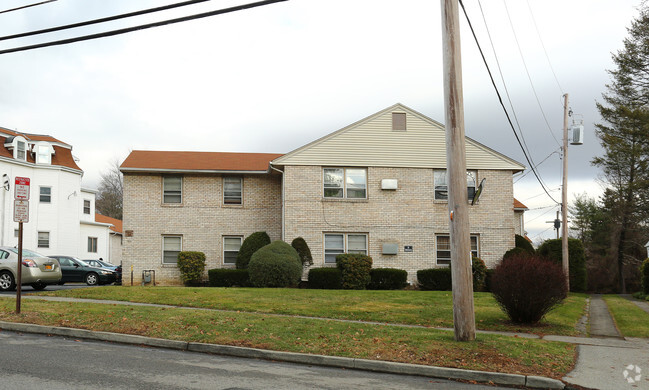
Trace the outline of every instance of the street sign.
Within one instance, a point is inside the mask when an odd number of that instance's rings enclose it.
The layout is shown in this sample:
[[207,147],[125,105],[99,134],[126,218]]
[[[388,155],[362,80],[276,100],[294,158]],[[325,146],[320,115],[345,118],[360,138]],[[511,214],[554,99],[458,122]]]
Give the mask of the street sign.
[[30,197],[30,178],[22,177],[15,177],[15,200],[23,200],[27,201]]
[[25,223],[29,222],[29,202],[22,200],[14,200],[14,222],[20,222]]

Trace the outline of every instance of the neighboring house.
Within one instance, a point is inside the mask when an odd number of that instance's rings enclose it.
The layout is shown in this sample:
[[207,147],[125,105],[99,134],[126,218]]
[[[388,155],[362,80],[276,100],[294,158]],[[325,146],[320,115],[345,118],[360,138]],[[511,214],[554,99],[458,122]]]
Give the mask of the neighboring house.
[[514,221],[515,233],[524,237],[527,237],[524,225],[524,213],[528,210],[527,206],[526,206],[516,199],[514,197],[514,204],[513,208],[514,212]]
[[24,134],[0,127],[0,171],[6,184],[0,196],[0,245],[16,246],[18,242],[18,223],[13,221],[15,177],[30,177],[29,222],[23,224],[23,247],[45,254],[55,254],[77,256],[83,258],[107,257],[108,253],[109,224],[96,221],[94,217],[95,191],[81,187],[82,170],[78,167],[72,154],[72,146],[47,135]]
[[[373,257],[373,267],[389,267],[407,270],[411,281],[415,279],[417,270],[449,265],[450,248],[447,195],[445,132],[441,124],[401,104],[397,104],[287,154],[133,151],[120,167],[124,177],[124,268],[133,265],[138,284],[142,269],[156,270],[156,280],[166,284],[180,284],[176,261],[179,250],[201,251],[206,254],[207,268],[232,267],[242,240],[254,231],[265,230],[273,240],[281,239],[289,243],[301,235],[311,248],[315,267],[334,266],[336,254],[348,252],[366,253]],[[480,182],[486,178],[483,192],[477,204],[469,206],[472,254],[482,258],[491,268],[514,243],[514,235],[524,228],[513,207],[513,174],[525,170],[523,165],[473,140],[466,138],[467,190],[471,201]]]
[[104,261],[117,265],[120,265],[122,261],[122,243],[123,239],[122,234],[122,221],[111,217],[109,217],[96,213],[95,216],[95,221],[103,223],[110,224],[109,237],[108,253],[107,257],[103,257]]

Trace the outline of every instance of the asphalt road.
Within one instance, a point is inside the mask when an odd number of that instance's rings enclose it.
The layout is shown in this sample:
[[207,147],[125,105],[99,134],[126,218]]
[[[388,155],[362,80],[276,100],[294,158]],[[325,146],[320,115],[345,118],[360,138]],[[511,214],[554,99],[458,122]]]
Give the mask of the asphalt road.
[[206,354],[124,345],[51,336],[25,334],[2,331],[0,337],[0,389],[37,389],[44,388],[50,390],[99,389],[153,389],[160,390],[183,389],[221,389],[225,390],[268,389],[470,389],[494,390],[499,387],[475,385],[422,377],[393,375],[351,370],[218,356]]

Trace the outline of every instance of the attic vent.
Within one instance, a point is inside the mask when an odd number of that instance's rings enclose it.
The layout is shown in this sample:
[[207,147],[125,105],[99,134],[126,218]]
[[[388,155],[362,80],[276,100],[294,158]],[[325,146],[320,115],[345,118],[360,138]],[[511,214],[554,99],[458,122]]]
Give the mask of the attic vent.
[[392,115],[392,130],[395,131],[406,131],[406,114],[404,113],[399,113],[393,112]]

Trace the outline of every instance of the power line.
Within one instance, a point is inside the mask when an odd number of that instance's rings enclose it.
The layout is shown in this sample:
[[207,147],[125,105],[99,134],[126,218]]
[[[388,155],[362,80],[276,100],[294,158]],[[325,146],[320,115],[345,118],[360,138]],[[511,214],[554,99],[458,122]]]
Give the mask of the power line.
[[1,50],[0,54],[5,54],[52,46],[62,45],[72,43],[106,37],[113,36],[146,29],[198,19],[258,7],[280,2],[289,1],[287,0],[266,0],[227,8],[173,19],[152,23],[111,31],[72,38],[32,45],[19,47],[10,49]]
[[541,44],[546,58],[558,87],[561,93],[561,96],[565,94],[557,77],[549,57],[537,25],[529,0],[527,0],[528,9],[529,9],[537,35]]
[[[542,161],[535,165],[535,168],[538,167],[550,157],[554,154],[558,152],[561,148],[552,152],[542,160]],[[530,171],[527,171],[519,177],[518,177],[514,183],[515,184],[527,175]]]
[[505,107],[500,93],[496,85],[492,74],[485,57],[474,30],[463,3],[462,0],[458,0],[460,5],[466,18],[475,41],[488,72],[492,84],[496,92],[498,99],[518,143],[522,150],[523,154],[530,165],[530,168],[536,177],[539,183],[547,195],[551,199],[556,203],[559,204],[550,194],[548,190],[540,178],[528,156],[514,127],[508,112]]
[[168,5],[128,13],[92,20],[44,29],[1,37],[0,36],[0,41],[36,35],[53,32],[85,26],[95,24],[121,19],[129,17],[142,15],[185,6],[204,2],[212,0],[192,0]]
[[43,1],[41,2],[23,6],[11,9],[0,11],[0,14],[14,11],[32,7],[48,3],[53,2],[58,0],[46,0],[48,1]]

